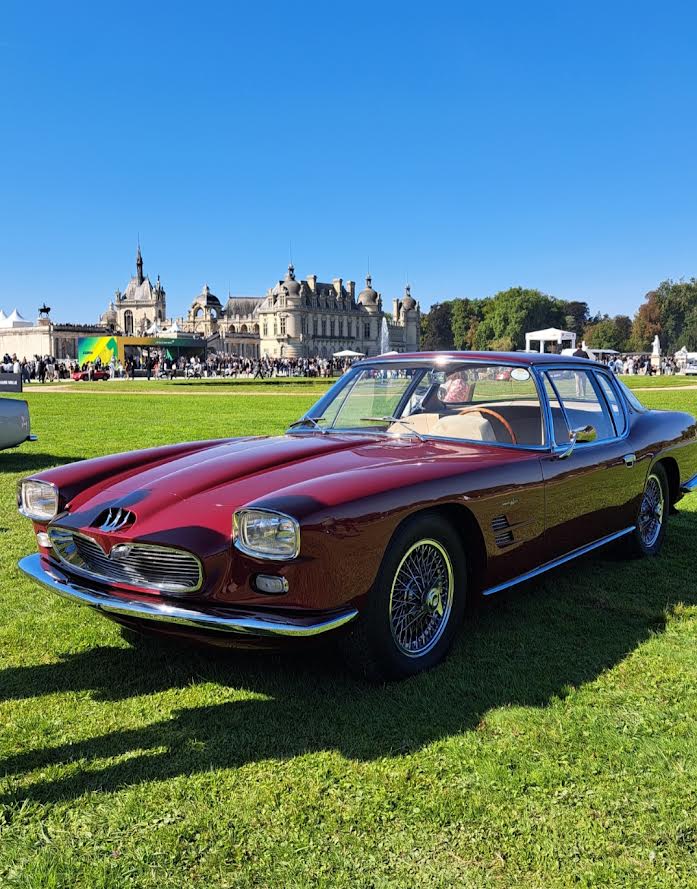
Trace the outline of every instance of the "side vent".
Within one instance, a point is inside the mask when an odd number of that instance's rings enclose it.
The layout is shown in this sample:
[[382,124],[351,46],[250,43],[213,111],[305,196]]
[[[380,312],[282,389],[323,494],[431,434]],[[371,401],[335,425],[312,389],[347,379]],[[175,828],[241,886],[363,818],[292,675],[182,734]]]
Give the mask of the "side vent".
[[496,544],[499,548],[503,548],[514,543],[513,533],[507,518],[505,515],[495,517],[492,521],[492,527]]

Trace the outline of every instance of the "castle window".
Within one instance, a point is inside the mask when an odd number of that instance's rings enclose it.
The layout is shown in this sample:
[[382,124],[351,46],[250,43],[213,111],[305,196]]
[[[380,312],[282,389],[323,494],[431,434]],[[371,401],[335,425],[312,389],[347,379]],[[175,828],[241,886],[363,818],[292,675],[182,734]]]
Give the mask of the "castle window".
[[286,316],[280,316],[280,335],[282,336],[286,334]]
[[315,336],[319,336],[319,322],[318,318],[314,318],[313,331]]
[[327,334],[327,321],[326,319],[322,319],[322,336],[326,336]]
[[366,339],[370,339],[370,326],[369,322],[365,322],[367,323],[364,323],[364,338]]
[[266,337],[268,336],[268,324],[266,320],[264,320],[263,325],[263,336]]
[[124,331],[127,336],[133,335],[134,325],[132,312],[130,310],[126,310],[124,314]]

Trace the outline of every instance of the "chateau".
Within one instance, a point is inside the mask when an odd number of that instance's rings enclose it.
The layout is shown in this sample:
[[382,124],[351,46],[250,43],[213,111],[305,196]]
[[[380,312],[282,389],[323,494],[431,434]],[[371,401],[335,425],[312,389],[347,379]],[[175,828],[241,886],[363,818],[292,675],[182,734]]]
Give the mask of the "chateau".
[[142,254],[138,247],[135,274],[122,294],[118,289],[108,309],[101,317],[101,324],[113,332],[126,335],[197,334],[206,338],[208,350],[250,357],[330,357],[337,351],[350,350],[376,356],[382,350],[406,351],[419,350],[420,310],[407,285],[404,296],[393,300],[391,319],[386,317],[380,292],[373,289],[371,277],[367,276],[365,288],[357,295],[354,281],[337,278],[328,283],[318,281],[315,274],[298,281],[293,265],[289,265],[286,275],[267,291],[265,296],[236,297],[229,295],[225,303],[205,285],[194,299],[186,316],[168,323],[166,319],[166,294],[158,276],[154,286],[143,272]]

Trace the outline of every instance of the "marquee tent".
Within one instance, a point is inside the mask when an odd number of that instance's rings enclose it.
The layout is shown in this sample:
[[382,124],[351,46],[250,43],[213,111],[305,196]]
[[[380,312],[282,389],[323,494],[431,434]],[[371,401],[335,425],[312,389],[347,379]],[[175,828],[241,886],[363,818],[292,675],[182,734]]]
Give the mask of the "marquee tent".
[[526,351],[538,351],[531,348],[532,342],[539,342],[539,353],[545,353],[545,343],[555,343],[561,347],[563,343],[570,341],[572,350],[576,346],[576,333],[565,331],[555,328],[549,328],[541,330],[529,332],[525,334],[526,344]]

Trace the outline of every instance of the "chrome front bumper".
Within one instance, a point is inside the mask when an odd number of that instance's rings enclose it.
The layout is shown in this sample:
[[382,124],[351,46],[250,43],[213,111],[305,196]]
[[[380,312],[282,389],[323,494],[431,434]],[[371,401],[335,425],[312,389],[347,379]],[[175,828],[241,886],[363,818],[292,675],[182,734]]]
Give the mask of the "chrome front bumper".
[[53,565],[48,565],[38,553],[20,559],[18,566],[26,575],[39,584],[65,598],[88,606],[107,614],[205,630],[249,636],[309,637],[318,635],[338,628],[352,620],[358,613],[356,609],[350,609],[323,617],[312,616],[282,617],[260,612],[252,613],[236,610],[219,608],[206,611],[199,611],[177,605],[165,600],[144,601],[117,596],[110,593],[87,588],[75,583]]

